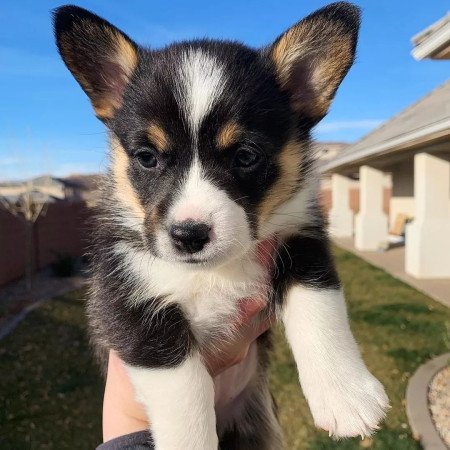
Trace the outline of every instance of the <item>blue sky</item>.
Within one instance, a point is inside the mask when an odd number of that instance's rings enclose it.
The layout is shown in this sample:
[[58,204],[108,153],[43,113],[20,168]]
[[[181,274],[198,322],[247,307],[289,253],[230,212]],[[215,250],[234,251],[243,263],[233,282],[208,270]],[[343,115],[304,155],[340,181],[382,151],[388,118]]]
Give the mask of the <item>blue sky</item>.
[[[93,173],[103,169],[106,161],[106,135],[102,124],[93,115],[89,102],[58,57],[53,40],[49,11],[62,3],[48,0],[4,1],[0,13],[0,145],[0,180],[19,178],[46,172],[62,175],[78,172]],[[355,0],[363,10],[363,21],[357,62],[343,83],[328,116],[317,128],[316,139],[354,141],[446,80],[449,76],[450,62],[430,61],[415,61],[410,54],[412,36],[444,15],[448,8],[448,0],[417,1],[411,0]],[[229,38],[239,40],[256,47],[269,43],[298,19],[330,2],[315,0],[251,0],[205,1],[157,0],[111,1],[90,0],[76,2],[80,6],[87,8],[106,18],[139,42],[156,48],[172,41],[195,37]]]

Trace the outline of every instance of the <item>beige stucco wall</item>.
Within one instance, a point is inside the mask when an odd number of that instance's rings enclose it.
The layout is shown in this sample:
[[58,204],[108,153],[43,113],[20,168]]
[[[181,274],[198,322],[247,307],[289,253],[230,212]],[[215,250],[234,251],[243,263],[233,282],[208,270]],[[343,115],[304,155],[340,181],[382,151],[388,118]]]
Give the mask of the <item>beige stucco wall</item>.
[[389,227],[392,227],[398,214],[405,214],[413,217],[415,213],[414,188],[414,160],[412,155],[411,157],[394,165],[389,169],[392,177],[392,194],[390,204]]
[[[415,213],[414,186],[414,153],[410,157],[386,169],[392,173],[392,194],[390,204],[389,226],[392,227],[398,214],[405,214],[414,217]],[[445,160],[450,161],[450,155],[440,153],[436,155]],[[450,192],[449,194],[449,209],[450,207]]]
[[443,278],[450,277],[450,235],[448,231],[450,227],[450,161],[446,158],[426,153],[415,154],[415,175],[414,184],[416,208],[415,220],[407,226],[406,237],[405,266],[406,272],[418,278]]

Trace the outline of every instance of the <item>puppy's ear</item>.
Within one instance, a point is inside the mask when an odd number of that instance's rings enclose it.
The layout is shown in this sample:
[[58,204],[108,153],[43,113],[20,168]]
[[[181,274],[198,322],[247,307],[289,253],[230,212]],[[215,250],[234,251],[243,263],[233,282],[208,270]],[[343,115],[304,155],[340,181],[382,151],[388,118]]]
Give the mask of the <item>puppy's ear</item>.
[[125,88],[138,62],[138,48],[136,44],[118,29],[106,21],[84,9],[71,5],[58,8],[53,12],[54,26],[54,31],[59,52],[66,65],[91,100],[96,114],[100,119],[106,121],[114,116],[114,114],[121,105]]
[[269,49],[269,55],[275,67],[277,78],[282,88],[288,92],[294,109],[310,121],[313,126],[325,116],[338,87],[354,61],[355,52],[360,21],[360,12],[358,7],[346,2],[337,2],[329,5],[306,17],[281,35]]

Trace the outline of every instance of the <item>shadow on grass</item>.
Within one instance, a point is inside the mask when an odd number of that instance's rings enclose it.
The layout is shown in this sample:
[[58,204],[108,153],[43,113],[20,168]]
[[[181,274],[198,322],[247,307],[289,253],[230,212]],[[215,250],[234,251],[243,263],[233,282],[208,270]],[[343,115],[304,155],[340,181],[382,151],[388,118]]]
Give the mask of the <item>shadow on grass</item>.
[[325,436],[315,439],[306,446],[307,450],[352,450],[365,447],[376,450],[420,450],[421,448],[420,444],[412,439],[409,433],[405,432],[400,434],[392,430],[385,429],[380,431],[376,434],[376,440],[366,440],[367,444],[361,444],[361,438],[347,439],[339,441],[333,441],[329,438]]
[[[411,312],[407,309],[414,305],[405,305],[404,309],[397,308],[401,305],[391,305],[375,305],[369,309],[353,311],[351,315],[352,319],[358,321],[363,321],[371,325],[386,327],[396,327],[414,334],[419,333],[427,335],[444,332],[444,328],[442,324],[435,321],[417,317],[417,315],[432,314],[431,310],[426,313]],[[392,309],[388,307],[396,307],[396,309]]]
[[93,449],[101,440],[101,411],[103,383],[98,370],[92,359],[86,336],[84,306],[79,293],[56,298],[29,314],[26,318],[12,334],[0,342],[0,396],[2,400],[0,410],[0,448],[11,449]]

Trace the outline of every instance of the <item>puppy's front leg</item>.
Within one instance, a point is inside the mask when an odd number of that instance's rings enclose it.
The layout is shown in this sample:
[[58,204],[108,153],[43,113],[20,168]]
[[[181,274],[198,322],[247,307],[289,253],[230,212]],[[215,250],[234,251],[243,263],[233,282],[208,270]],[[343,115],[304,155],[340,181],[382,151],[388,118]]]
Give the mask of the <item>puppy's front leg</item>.
[[[93,332],[100,338],[105,335],[109,336],[109,345],[124,362],[134,388],[136,397],[144,406],[150,423],[150,427],[156,450],[217,450],[218,443],[214,405],[214,389],[212,379],[204,365],[195,340],[190,330],[189,324],[180,307],[172,304],[158,310],[158,315],[155,314],[155,300],[132,304],[120,300],[120,297],[111,303],[114,313],[114,321],[96,321],[102,326],[93,328]],[[102,309],[97,310],[94,303],[89,310],[91,317],[101,317]],[[114,295],[109,296],[114,300]]]
[[214,406],[214,392],[213,381],[204,365],[198,352],[193,352],[178,366],[171,368],[159,368],[153,369],[131,366],[127,366],[128,373],[134,386],[137,398],[145,407],[150,423],[156,450],[217,450],[218,444]]
[[318,239],[295,237],[286,244],[293,263],[288,260],[284,263],[291,267],[282,284],[285,294],[283,309],[283,317],[287,338],[292,348],[298,369],[301,386],[309,404],[316,425],[337,437],[365,436],[376,430],[379,423],[383,418],[388,404],[388,399],[381,384],[370,374],[361,358],[358,348],[349,326],[344,297],[330,254],[326,237]]

